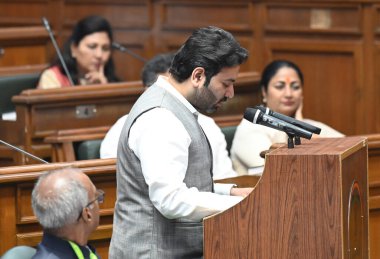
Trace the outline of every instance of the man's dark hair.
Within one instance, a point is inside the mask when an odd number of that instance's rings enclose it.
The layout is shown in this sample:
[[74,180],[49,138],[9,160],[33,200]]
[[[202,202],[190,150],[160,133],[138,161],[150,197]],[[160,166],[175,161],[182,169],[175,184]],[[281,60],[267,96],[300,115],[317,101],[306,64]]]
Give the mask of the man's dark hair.
[[156,81],[159,74],[167,73],[169,69],[175,53],[167,53],[165,54],[159,54],[154,57],[147,62],[144,66],[141,74],[143,85],[146,87],[150,87]]
[[[100,32],[106,32],[112,45],[113,37],[111,26],[108,21],[104,18],[96,15],[92,15],[84,18],[77,23],[74,28],[72,34],[69,39],[65,43],[62,51],[62,55],[67,67],[70,74],[75,84],[79,84],[79,79],[78,74],[77,63],[76,59],[72,57],[71,48],[71,44],[78,45],[83,38],[93,33]],[[120,81],[115,74],[115,70],[113,60],[111,55],[108,61],[105,65],[104,69],[104,73],[109,83],[110,82],[115,82]],[[53,62],[52,66],[57,65],[62,73],[66,75],[62,65],[58,58]]]
[[200,67],[204,68],[206,77],[205,86],[208,86],[210,81],[213,76],[219,73],[222,68],[236,66],[242,64],[248,57],[248,51],[240,45],[232,35],[231,33],[216,27],[210,26],[195,30],[185,43],[184,43],[176,54],[173,60],[169,71],[176,81],[180,83],[189,78],[196,67]]

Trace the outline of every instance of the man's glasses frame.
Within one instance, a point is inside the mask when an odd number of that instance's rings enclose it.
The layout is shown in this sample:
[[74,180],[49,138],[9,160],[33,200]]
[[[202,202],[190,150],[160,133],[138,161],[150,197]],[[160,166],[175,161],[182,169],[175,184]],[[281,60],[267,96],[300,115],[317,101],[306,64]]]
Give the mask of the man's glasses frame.
[[[98,201],[98,203],[103,203],[104,201],[105,192],[104,191],[100,189],[96,189],[95,195],[95,199],[89,202],[84,208],[88,208],[90,206],[95,202]],[[79,214],[78,220],[82,217],[82,213],[83,209],[82,210]]]
[[96,201],[98,201],[98,203],[103,203],[104,201],[105,192],[104,191],[100,189],[96,189],[95,196],[96,198],[88,203],[85,207],[86,208],[90,206],[90,205]]

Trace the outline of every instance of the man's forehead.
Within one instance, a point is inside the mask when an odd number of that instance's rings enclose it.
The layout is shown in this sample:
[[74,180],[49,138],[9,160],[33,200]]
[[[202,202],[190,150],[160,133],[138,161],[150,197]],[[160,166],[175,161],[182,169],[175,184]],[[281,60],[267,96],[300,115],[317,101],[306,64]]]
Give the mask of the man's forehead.
[[229,81],[233,82],[237,80],[236,79],[238,75],[239,70],[239,66],[235,67],[226,67],[221,69],[218,74],[217,73],[214,77],[218,78],[220,80],[225,81]]

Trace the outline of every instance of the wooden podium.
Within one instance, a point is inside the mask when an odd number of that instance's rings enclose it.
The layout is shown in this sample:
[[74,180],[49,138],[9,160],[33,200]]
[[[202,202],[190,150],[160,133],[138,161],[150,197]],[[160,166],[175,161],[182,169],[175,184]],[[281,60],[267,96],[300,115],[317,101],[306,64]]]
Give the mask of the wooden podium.
[[240,203],[222,213],[204,219],[204,258],[255,258],[259,259],[284,258],[314,259],[343,258],[369,258],[368,229],[368,197],[367,166],[368,150],[366,138],[360,137],[348,137],[336,139],[317,139],[309,141],[303,140],[302,146],[297,146],[293,149],[282,147],[267,154],[264,173],[251,194]]

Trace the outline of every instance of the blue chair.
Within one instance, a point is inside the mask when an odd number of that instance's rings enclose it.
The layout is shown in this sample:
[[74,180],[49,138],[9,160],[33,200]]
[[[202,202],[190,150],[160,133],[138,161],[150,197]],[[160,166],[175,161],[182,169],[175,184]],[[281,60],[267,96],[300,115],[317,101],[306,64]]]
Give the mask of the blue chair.
[[36,249],[32,247],[26,246],[15,246],[7,251],[1,258],[2,259],[31,259],[34,255],[36,253]]

